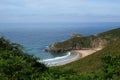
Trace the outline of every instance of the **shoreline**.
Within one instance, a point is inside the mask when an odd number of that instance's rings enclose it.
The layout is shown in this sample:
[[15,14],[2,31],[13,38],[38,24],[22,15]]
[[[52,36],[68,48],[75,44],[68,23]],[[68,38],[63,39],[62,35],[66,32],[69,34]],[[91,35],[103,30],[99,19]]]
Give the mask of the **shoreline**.
[[71,63],[78,60],[90,55],[96,52],[101,50],[103,48],[90,48],[92,49],[82,50],[75,50],[69,51],[73,54],[76,54],[76,56],[71,59],[67,60],[63,60],[65,61],[62,63],[57,63],[50,66],[63,66],[67,64]]
[[75,54],[75,56],[69,59],[64,60],[59,63],[57,63],[50,66],[62,66],[70,63],[78,60],[81,58],[81,54],[77,53],[79,52],[73,52],[75,53],[72,52],[71,54]]

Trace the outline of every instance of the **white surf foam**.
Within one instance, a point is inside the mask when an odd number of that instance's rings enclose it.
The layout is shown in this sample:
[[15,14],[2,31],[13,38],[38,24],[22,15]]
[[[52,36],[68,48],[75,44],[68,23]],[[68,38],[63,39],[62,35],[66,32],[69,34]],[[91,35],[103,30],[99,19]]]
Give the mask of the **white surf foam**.
[[42,62],[53,61],[66,58],[67,57],[71,55],[71,52],[68,52],[67,55],[61,57],[57,57],[49,59],[42,60],[39,62]]
[[48,63],[48,67],[49,66],[62,65],[63,63],[63,66],[65,62],[65,64],[68,63],[69,63],[77,59],[79,59],[77,58],[81,55],[79,54],[76,55],[70,58],[63,60],[55,62]]

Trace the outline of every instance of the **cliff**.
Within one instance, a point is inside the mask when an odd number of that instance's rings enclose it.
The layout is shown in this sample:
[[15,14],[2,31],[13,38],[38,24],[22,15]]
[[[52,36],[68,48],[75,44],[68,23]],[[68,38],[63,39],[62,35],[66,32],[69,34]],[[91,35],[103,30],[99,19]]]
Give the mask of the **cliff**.
[[78,50],[87,48],[91,48],[104,47],[110,42],[114,40],[114,41],[117,40],[120,36],[119,37],[120,28],[116,28],[118,29],[115,29],[108,31],[98,34],[89,36],[83,36],[80,34],[78,34],[74,35],[76,34],[71,35],[71,38],[65,41],[61,42],[57,42],[50,45],[49,48],[45,49],[45,51],[50,52],[58,53],[61,52],[65,52],[73,50]]

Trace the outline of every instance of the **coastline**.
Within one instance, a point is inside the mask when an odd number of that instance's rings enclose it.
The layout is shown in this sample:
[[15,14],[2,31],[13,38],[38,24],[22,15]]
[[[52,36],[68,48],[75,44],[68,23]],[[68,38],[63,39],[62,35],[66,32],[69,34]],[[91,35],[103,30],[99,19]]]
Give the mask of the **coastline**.
[[57,63],[50,66],[62,66],[70,63],[78,60],[83,58],[96,52],[101,50],[103,48],[90,48],[92,49],[80,50],[72,50],[71,52],[72,54],[76,54],[76,56],[71,59],[67,60],[63,60],[65,61],[62,63]]
[[74,52],[70,53],[75,55],[75,56],[69,59],[64,60],[59,63],[57,63],[53,65],[50,66],[62,66],[70,63],[78,60],[81,58],[81,54],[80,54],[77,52],[72,53]]

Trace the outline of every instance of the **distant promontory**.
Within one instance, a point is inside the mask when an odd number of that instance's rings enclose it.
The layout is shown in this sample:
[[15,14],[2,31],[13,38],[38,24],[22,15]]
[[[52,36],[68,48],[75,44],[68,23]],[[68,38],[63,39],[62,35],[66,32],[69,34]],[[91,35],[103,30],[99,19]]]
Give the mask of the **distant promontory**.
[[52,44],[46,49],[45,50],[45,51],[50,52],[58,53],[63,52],[65,52],[73,50],[77,50],[91,48],[105,47],[106,45],[112,41],[113,41],[117,40],[120,36],[119,37],[120,28],[116,28],[118,29],[115,29],[101,33],[88,36],[84,36],[80,34],[72,34],[70,38],[70,39],[60,42],[56,42]]

